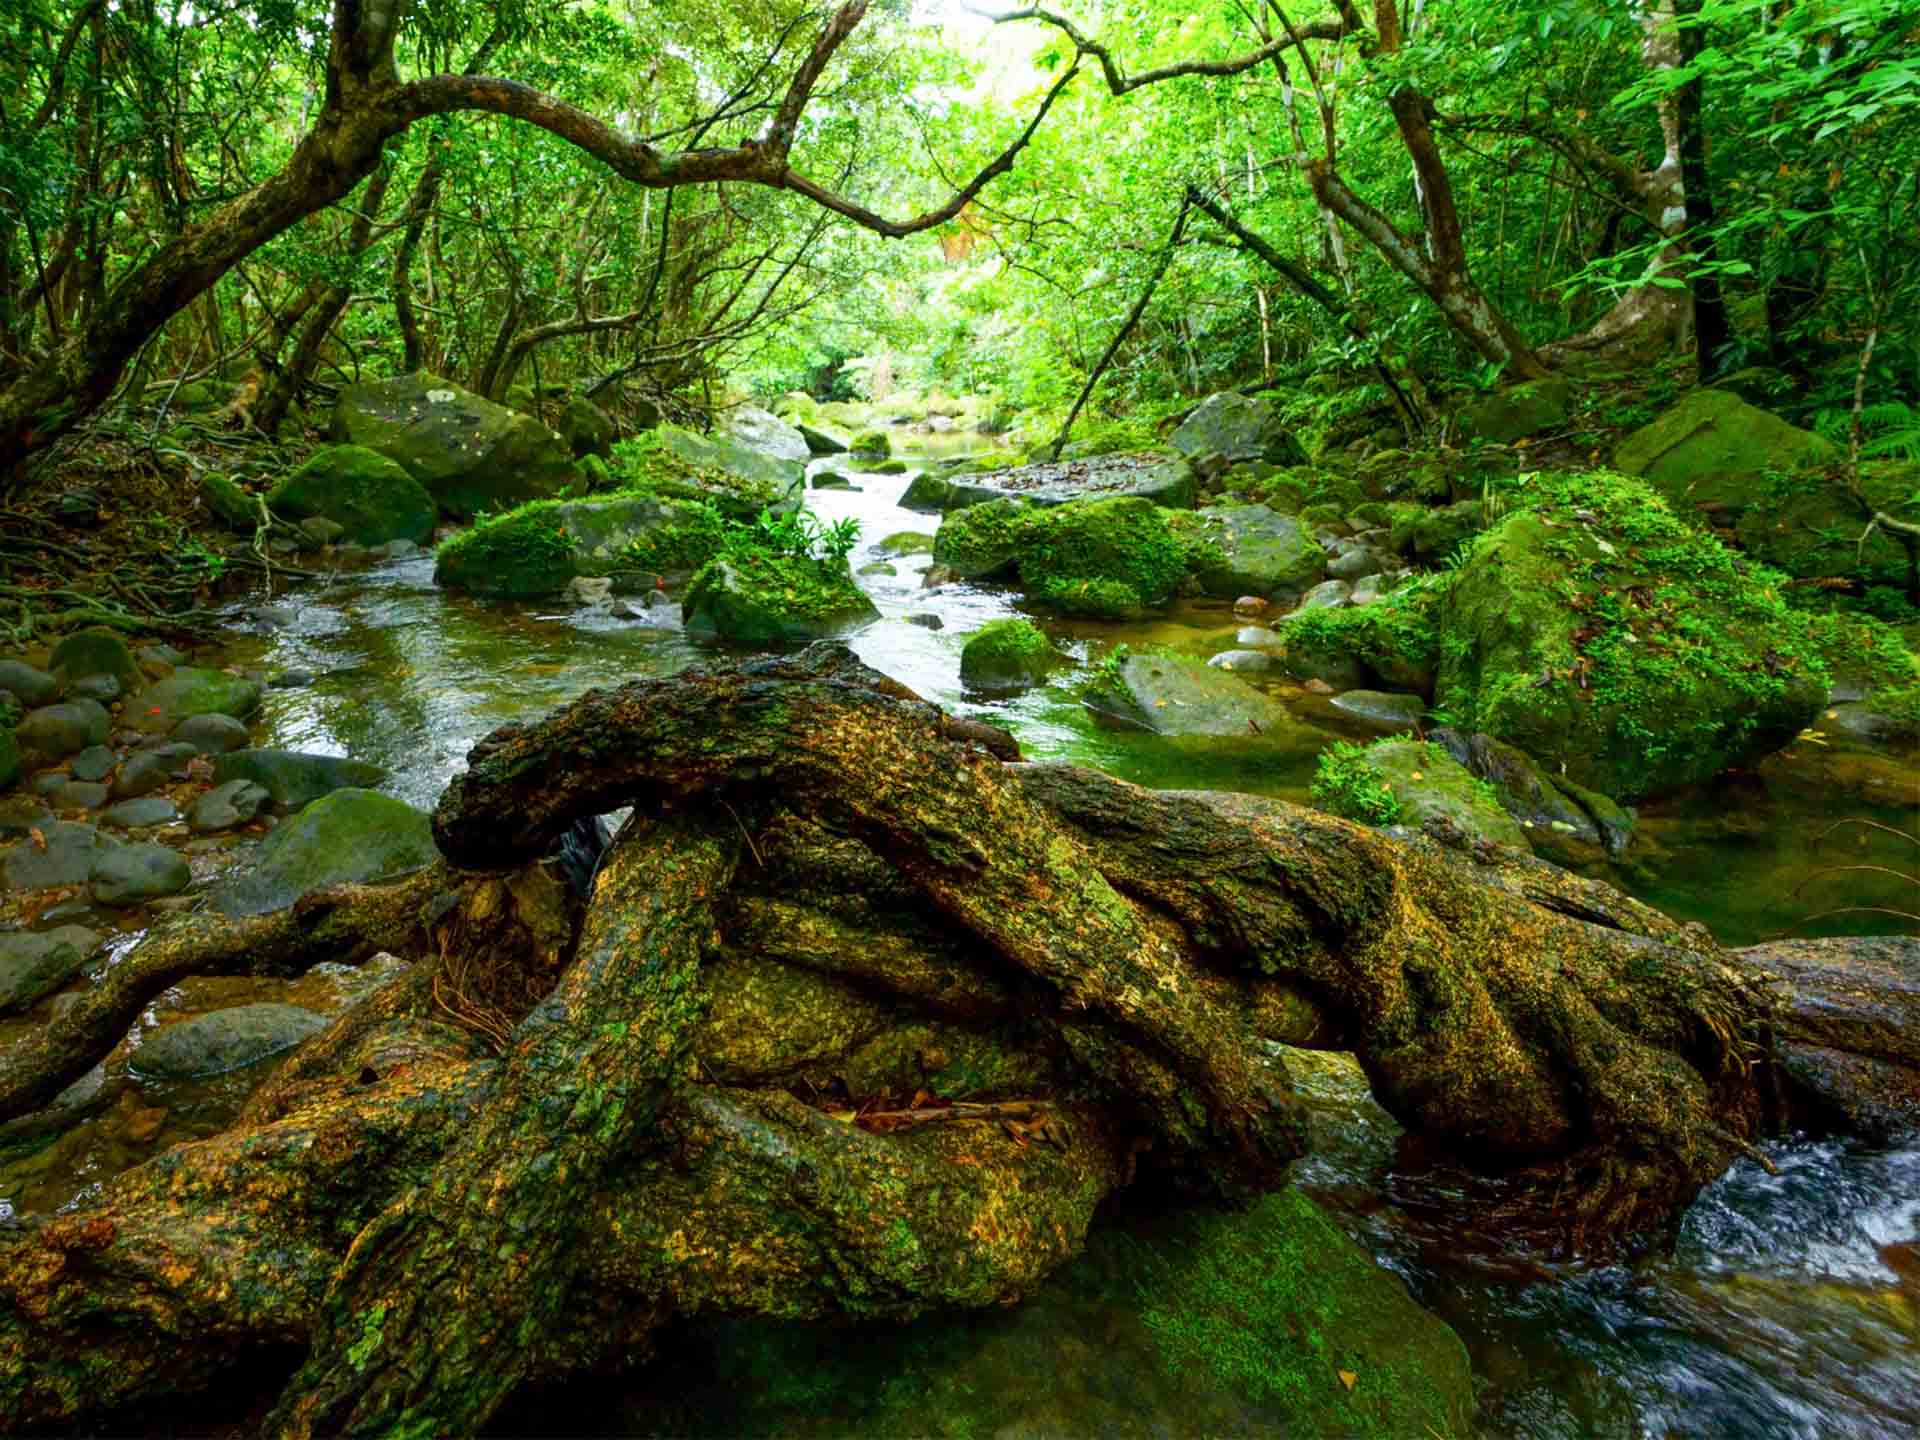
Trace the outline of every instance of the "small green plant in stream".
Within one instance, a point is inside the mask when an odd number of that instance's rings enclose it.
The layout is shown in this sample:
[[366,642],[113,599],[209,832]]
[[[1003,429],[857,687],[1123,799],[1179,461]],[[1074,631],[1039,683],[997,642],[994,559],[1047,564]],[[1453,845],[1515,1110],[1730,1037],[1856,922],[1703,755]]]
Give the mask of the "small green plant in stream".
[[1330,813],[1376,826],[1392,825],[1401,818],[1401,805],[1390,786],[1365,762],[1367,746],[1339,740],[1320,753],[1310,791],[1313,803]]

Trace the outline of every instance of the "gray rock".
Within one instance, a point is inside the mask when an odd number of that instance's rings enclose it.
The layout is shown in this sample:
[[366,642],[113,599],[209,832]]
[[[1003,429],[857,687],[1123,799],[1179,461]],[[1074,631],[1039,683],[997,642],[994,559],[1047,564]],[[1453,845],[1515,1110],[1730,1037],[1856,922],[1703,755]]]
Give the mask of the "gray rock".
[[11,846],[0,869],[9,888],[22,890],[85,886],[99,856],[117,847],[115,842],[103,836],[92,825],[58,822],[42,828],[44,847],[26,839]]
[[106,629],[92,629],[75,633],[62,640],[49,656],[49,667],[57,678],[64,677],[69,685],[81,679],[104,674],[115,678],[124,690],[136,688],[143,680],[136,661],[124,639],[114,632]]
[[122,764],[113,784],[113,795],[116,800],[133,799],[163,788],[174,780],[186,778],[190,763],[201,753],[191,744],[170,741],[163,744],[136,752]]
[[170,733],[173,740],[194,746],[200,754],[219,755],[246,747],[250,737],[248,727],[241,721],[229,716],[216,714],[191,715],[178,723]]
[[1392,588],[1394,581],[1383,573],[1372,573],[1355,580],[1349,598],[1349,603],[1355,606],[1361,606],[1373,603]]
[[220,1074],[249,1066],[297,1046],[328,1025],[326,1017],[303,1007],[274,1003],[259,1003],[217,1011],[161,1027],[145,1038],[132,1056],[132,1068],[142,1076],[166,1079],[188,1079]]
[[150,899],[179,893],[192,882],[191,871],[185,859],[175,850],[155,843],[133,843],[105,852],[96,858],[89,879],[90,892],[97,903],[117,906],[137,904]]
[[109,774],[119,759],[114,751],[104,745],[91,746],[77,754],[69,764],[69,769],[75,778],[82,781],[99,781]]
[[316,544],[323,546],[330,544],[339,539],[345,532],[345,527],[338,522],[323,516],[310,516],[298,522],[298,529]]
[[49,932],[0,934],[0,1015],[23,1009],[68,983],[100,945],[100,937],[95,932],[79,926],[63,926]]
[[244,719],[259,707],[263,689],[257,681],[216,670],[182,667],[133,698],[125,713],[129,724],[146,733],[170,733],[183,719],[200,714],[217,714]]
[[1221,455],[1234,464],[1261,460],[1282,467],[1307,464],[1305,451],[1280,416],[1278,408],[1268,399],[1221,392],[1204,401],[1170,437],[1173,447],[1185,456]]
[[105,804],[109,798],[108,786],[99,783],[77,780],[67,780],[48,792],[45,797],[53,808],[62,811],[96,809]]
[[1331,700],[1331,707],[1346,716],[1382,733],[1409,732],[1417,727],[1426,710],[1425,702],[1416,695],[1360,689],[1347,691]]
[[566,589],[566,598],[576,606],[590,607],[610,603],[614,581],[607,577],[577,576],[569,582]]
[[210,790],[196,801],[190,814],[189,825],[194,832],[207,833],[228,830],[250,822],[271,805],[272,797],[265,788],[251,781],[242,779],[229,781]]
[[21,749],[56,760],[105,742],[110,728],[108,712],[96,701],[81,699],[39,708],[27,714],[15,728],[15,738]]
[[848,443],[827,432],[805,424],[798,424],[797,428],[810,453],[817,456],[840,454],[848,451]]
[[945,628],[944,621],[939,615],[925,612],[904,616],[904,622],[932,631],[939,631]]
[[[111,1102],[118,1087],[108,1087],[104,1065],[96,1065],[78,1080],[59,1093],[48,1105],[0,1124],[0,1148],[59,1135]],[[56,996],[52,1004],[57,1018],[64,1008],[61,1001],[77,1001],[78,995]]]
[[104,823],[130,829],[148,828],[171,823],[179,818],[179,813],[172,800],[159,796],[149,796],[118,803],[103,812],[99,819]]
[[1376,573],[1385,568],[1382,559],[1375,553],[1363,545],[1349,544],[1326,562],[1325,570],[1330,577],[1351,582]]
[[1320,608],[1340,608],[1350,603],[1352,588],[1346,581],[1334,579],[1315,586],[1302,596],[1298,609],[1304,611]]
[[336,884],[381,879],[431,863],[438,858],[428,815],[394,798],[367,790],[345,788],[318,800],[274,830],[262,844],[253,870],[222,885],[213,898],[217,908],[229,915],[254,914],[285,907],[307,893]]
[[55,771],[42,774],[34,777],[31,788],[36,795],[44,799],[71,779],[65,772]]
[[230,752],[216,759],[213,778],[216,784],[238,779],[250,780],[268,790],[279,810],[296,810],[342,788],[372,786],[384,778],[386,772],[375,765],[347,758],[271,749],[244,749]]
[[58,683],[51,674],[16,660],[0,660],[0,690],[13,694],[24,708],[33,708],[51,703],[58,691]]
[[1243,626],[1236,633],[1236,642],[1238,646],[1248,648],[1277,648],[1283,643],[1280,635],[1272,629],[1264,626]]
[[1101,668],[1099,679],[1085,697],[1089,709],[1102,721],[1163,735],[1200,735],[1246,737],[1276,734],[1288,728],[1292,720],[1282,704],[1226,672],[1192,658],[1159,654],[1137,654]]
[[1207,662],[1210,667],[1240,673],[1262,673],[1275,669],[1278,664],[1273,654],[1267,651],[1251,649],[1230,649],[1213,655]]
[[1197,512],[1202,533],[1218,547],[1223,560],[1202,565],[1199,578],[1206,594],[1222,598],[1236,598],[1250,593],[1292,595],[1304,592],[1321,580],[1326,568],[1324,554],[1298,521],[1261,504],[1213,508]]
[[105,674],[81,677],[70,684],[70,693],[73,698],[93,700],[103,704],[109,704],[120,699],[123,692],[121,682],[114,676]]

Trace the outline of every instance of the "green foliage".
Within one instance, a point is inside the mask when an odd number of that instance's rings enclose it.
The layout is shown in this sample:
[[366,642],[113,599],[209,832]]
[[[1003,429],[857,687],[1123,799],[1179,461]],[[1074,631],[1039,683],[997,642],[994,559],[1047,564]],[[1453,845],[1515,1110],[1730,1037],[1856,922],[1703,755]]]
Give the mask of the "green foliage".
[[1337,741],[1320,753],[1309,793],[1314,803],[1327,812],[1372,825],[1387,826],[1398,823],[1401,817],[1401,805],[1391,786],[1366,763],[1366,745]]

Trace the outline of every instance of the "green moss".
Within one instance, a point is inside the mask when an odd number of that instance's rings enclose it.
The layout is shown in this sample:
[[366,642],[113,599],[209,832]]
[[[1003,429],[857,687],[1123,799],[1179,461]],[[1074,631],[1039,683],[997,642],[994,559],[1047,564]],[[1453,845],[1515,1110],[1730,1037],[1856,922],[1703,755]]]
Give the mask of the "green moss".
[[697,501],[688,506],[685,520],[651,530],[626,546],[621,553],[623,568],[665,574],[698,570],[719,552],[726,536],[726,523],[716,508]]
[[880,553],[896,556],[930,553],[934,546],[934,537],[921,532],[911,531],[901,531],[886,536],[875,543],[875,550]]
[[1426,692],[1440,659],[1439,637],[1434,621],[1440,582],[1429,579],[1406,584],[1368,606],[1309,609],[1285,620],[1279,627],[1291,668],[1303,674],[1318,673],[1336,662],[1356,662],[1388,686]]
[[[1899,689],[1887,691],[1873,697],[1866,703],[1870,711],[1885,722],[1885,732],[1895,738],[1909,740],[1920,739],[1920,684],[1911,684]],[[0,770],[4,770],[4,761],[0,758]]]
[[21,755],[14,730],[21,716],[20,707],[11,695],[0,691],[0,789],[3,789],[17,778],[22,768]]
[[746,477],[720,467],[693,463],[667,446],[665,437],[657,429],[613,445],[609,464],[616,492],[711,504],[729,519],[747,520],[782,498],[771,481]]
[[1400,803],[1393,790],[1366,761],[1367,746],[1339,740],[1320,753],[1310,791],[1311,798],[1318,807],[1330,813],[1371,825],[1386,826],[1396,824],[1401,817]]
[[966,578],[986,578],[1013,567],[1024,542],[1026,520],[1033,508],[1021,500],[1001,499],[947,513],[931,545],[933,560]]
[[535,501],[501,515],[485,517],[468,529],[443,541],[436,551],[436,577],[462,573],[488,576],[487,592],[505,598],[527,598],[556,593],[575,575],[575,548],[559,515],[567,501]]
[[1677,517],[1652,488],[1621,475],[1593,473],[1536,475],[1525,490],[1529,505],[1468,545],[1446,586],[1440,613],[1439,704],[1464,722],[1511,742],[1587,787],[1628,800],[1706,778],[1727,766],[1765,754],[1797,735],[1825,695],[1830,675],[1808,616],[1792,610],[1781,597],[1782,576],[1748,562]]
[[1059,659],[1045,633],[1027,619],[1017,617],[990,621],[966,639],[960,659],[960,675],[969,684],[986,687],[1010,687],[1041,682]]
[[1120,619],[1166,602],[1192,571],[1193,540],[1169,523],[1170,513],[1137,496],[1074,502],[1027,515],[1018,560],[1021,576],[1039,600],[1072,613]]
[[319,515],[342,525],[344,541],[371,546],[401,538],[422,544],[429,539],[438,513],[432,496],[398,463],[370,449],[354,445],[334,445],[315,452],[305,463],[281,479],[266,497],[274,514],[295,521]]
[[890,459],[875,463],[868,468],[868,473],[880,475],[899,475],[906,474],[910,468],[904,460]]
[[1299,517],[1302,522],[1310,526],[1325,526],[1343,522],[1345,517],[1345,508],[1334,501],[1309,503],[1299,511]]
[[817,638],[873,617],[872,603],[855,580],[844,557],[828,559],[742,548],[728,550],[708,563],[692,579],[683,602],[689,628],[697,632],[710,631],[736,643],[756,645]]
[[886,432],[878,429],[871,429],[860,432],[853,440],[849,448],[852,455],[859,458],[885,458],[891,454],[891,442]]

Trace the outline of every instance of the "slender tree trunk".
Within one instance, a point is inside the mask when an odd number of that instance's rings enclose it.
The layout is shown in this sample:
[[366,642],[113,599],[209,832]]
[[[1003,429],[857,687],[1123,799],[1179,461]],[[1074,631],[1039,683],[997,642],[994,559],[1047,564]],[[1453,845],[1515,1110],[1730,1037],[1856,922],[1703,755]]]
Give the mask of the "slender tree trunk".
[[[1719,375],[1732,331],[1717,269],[1717,244],[1714,234],[1715,217],[1706,154],[1706,138],[1701,108],[1704,81],[1695,75],[1674,97],[1679,136],[1687,236],[1692,262],[1689,286],[1691,292],[1698,379],[1703,383]],[[1691,65],[1701,49],[1701,30],[1691,22],[1699,13],[1699,0],[1673,0],[1674,18],[1679,27],[1679,41],[1682,64]]]

